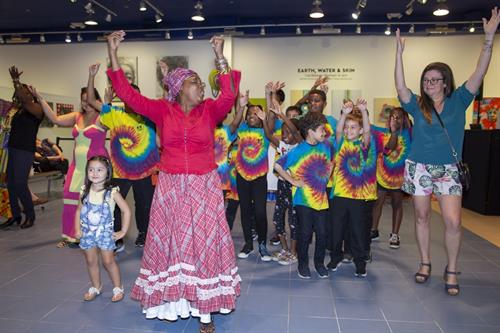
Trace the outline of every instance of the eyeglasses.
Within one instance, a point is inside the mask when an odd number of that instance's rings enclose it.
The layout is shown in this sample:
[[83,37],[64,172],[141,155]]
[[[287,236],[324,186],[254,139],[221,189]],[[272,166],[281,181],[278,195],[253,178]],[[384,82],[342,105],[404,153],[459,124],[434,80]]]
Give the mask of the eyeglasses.
[[424,86],[426,84],[436,85],[439,81],[445,80],[442,78],[432,78],[430,79],[423,79]]

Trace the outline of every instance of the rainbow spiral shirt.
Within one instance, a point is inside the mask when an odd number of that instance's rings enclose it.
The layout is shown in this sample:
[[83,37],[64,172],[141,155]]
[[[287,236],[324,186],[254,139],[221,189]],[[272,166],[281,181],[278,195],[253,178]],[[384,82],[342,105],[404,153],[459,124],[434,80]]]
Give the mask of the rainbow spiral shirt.
[[236,171],[235,164],[238,147],[239,146],[235,143],[231,146],[230,151],[228,156],[229,176],[230,186],[227,192],[226,193],[226,199],[236,200],[239,201],[239,198],[237,190],[236,175]]
[[342,137],[336,149],[335,157],[334,182],[334,188],[331,193],[331,198],[338,197],[363,200],[377,200],[377,194],[376,170],[377,164],[377,145],[372,134],[368,149],[363,149],[361,140],[349,141]]
[[220,177],[221,181],[221,186],[222,190],[229,190],[230,186],[229,171],[228,155],[230,146],[236,137],[236,133],[231,133],[229,126],[224,125],[215,129],[214,134],[214,149],[215,161],[217,165],[217,171]]
[[330,175],[332,163],[331,162],[332,155],[330,145],[326,143],[320,143],[313,145],[303,141],[296,147],[280,158],[277,162],[286,170],[288,170],[293,178],[303,180],[304,186],[299,188],[292,187],[293,206],[299,205],[308,207],[317,210],[328,209],[328,197],[326,193],[326,186]]
[[[337,121],[334,117],[327,115],[326,118],[327,118],[327,122],[325,126],[326,137],[332,147],[336,146],[335,145],[336,129],[337,125]],[[329,179],[327,186],[328,188],[333,187],[333,181],[334,183],[333,175],[333,171]]]
[[104,103],[100,115],[100,122],[110,130],[110,140],[111,160],[113,168],[113,177],[133,180],[142,179],[150,175],[154,172],[159,161],[159,155],[156,143],[156,134],[154,124],[146,118],[136,113],[126,112],[123,107],[111,106]]
[[249,127],[245,121],[238,129],[237,133],[239,141],[235,164],[237,172],[247,181],[251,181],[267,174],[268,170],[268,155],[269,141],[265,136],[263,128],[255,128]]
[[403,129],[398,136],[397,146],[394,150],[389,151],[384,148],[389,141],[391,134],[388,129],[379,127],[372,126],[372,132],[377,142],[377,149],[379,153],[377,160],[377,169],[376,176],[378,184],[387,189],[399,189],[402,185],[404,178],[404,172],[405,162],[409,154],[411,146],[411,137],[409,129]]

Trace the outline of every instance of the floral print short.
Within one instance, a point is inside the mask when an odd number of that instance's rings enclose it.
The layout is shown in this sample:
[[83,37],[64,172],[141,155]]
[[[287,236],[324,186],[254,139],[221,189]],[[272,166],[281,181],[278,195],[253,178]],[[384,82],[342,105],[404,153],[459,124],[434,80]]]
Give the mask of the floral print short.
[[427,196],[432,194],[439,195],[451,195],[462,196],[462,186],[460,182],[458,170],[456,164],[452,164],[436,165],[419,163],[409,160],[405,160],[404,181],[401,189],[405,192],[411,195],[422,196]]

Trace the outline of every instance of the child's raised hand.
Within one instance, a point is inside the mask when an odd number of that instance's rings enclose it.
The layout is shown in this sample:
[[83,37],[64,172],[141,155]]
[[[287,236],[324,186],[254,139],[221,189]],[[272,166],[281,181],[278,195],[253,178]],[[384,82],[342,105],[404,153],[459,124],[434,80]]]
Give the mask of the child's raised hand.
[[285,87],[285,82],[282,82],[278,81],[273,85],[272,90],[274,92],[275,92]]
[[266,113],[262,110],[257,108],[257,117],[263,121],[266,119]]
[[272,81],[271,81],[267,83],[266,83],[265,87],[265,91],[266,95],[270,95],[273,90],[273,87],[274,85]]
[[315,87],[319,87],[320,86],[325,85],[328,80],[328,77],[326,76],[319,76],[316,80],[313,86]]
[[344,100],[344,102],[341,109],[342,110],[342,114],[348,114],[352,112],[353,108],[353,102],[349,100]]
[[280,103],[273,103],[273,104],[269,109],[270,111],[274,113],[279,117],[283,117],[284,115],[280,105],[278,104]]
[[367,109],[367,101],[365,99],[359,98],[358,98],[356,102],[356,107],[362,112],[366,111]]
[[329,89],[328,85],[324,84],[321,85],[317,88],[322,91],[326,94],[327,94]]
[[400,36],[400,30],[398,27],[396,30],[397,52],[398,54],[402,54],[404,50],[405,43],[405,39]]
[[105,89],[104,99],[104,103],[108,104],[112,102],[115,96],[114,90],[113,90],[112,86],[110,86]]
[[100,63],[96,63],[89,66],[89,73],[91,76],[95,76],[98,72],[100,67]]
[[248,104],[249,96],[249,90],[246,90],[245,94],[240,93],[239,95],[239,99],[238,101],[240,106],[243,107],[247,105]]
[[121,230],[117,232],[114,232],[113,235],[113,240],[116,241],[125,237],[126,234],[127,233]]

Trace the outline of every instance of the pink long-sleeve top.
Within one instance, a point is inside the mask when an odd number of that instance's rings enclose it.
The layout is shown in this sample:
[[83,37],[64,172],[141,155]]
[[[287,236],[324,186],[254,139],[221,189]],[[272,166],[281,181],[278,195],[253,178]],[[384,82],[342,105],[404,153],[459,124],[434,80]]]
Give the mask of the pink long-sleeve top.
[[[216,168],[214,153],[214,130],[217,124],[221,122],[230,111],[235,101],[239,87],[241,73],[237,71],[232,71],[219,77],[220,93],[216,99],[208,98],[204,100],[187,114],[184,113],[180,105],[176,102],[170,102],[165,99],[150,99],[141,95],[130,86],[122,70],[113,71],[109,68],[107,73],[112,82],[113,89],[123,102],[127,104],[137,113],[146,117],[155,123],[160,137],[161,144],[163,149],[159,166],[162,171],[173,174],[205,174]],[[235,85],[231,88],[231,76]]]

